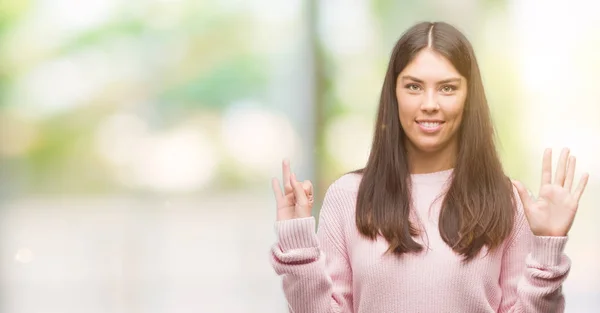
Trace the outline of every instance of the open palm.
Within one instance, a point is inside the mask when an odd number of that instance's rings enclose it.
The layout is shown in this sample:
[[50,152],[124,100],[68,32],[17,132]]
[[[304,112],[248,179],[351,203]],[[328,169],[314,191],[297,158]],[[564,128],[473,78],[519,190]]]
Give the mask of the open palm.
[[534,200],[523,185],[523,184],[517,181],[512,181],[517,189],[522,202],[525,214],[533,234],[537,236],[566,236],[571,228],[577,211],[580,198],[586,186],[589,177],[587,173],[582,176],[576,189],[572,191],[576,160],[574,156],[569,156],[570,152],[565,148],[561,152],[556,171],[554,181],[552,181],[552,149],[545,149],[542,166],[542,180],[538,198]]

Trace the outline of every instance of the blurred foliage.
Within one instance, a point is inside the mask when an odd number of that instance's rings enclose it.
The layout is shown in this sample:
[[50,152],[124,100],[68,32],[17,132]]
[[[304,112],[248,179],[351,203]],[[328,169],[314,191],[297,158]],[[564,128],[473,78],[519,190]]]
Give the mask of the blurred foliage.
[[31,6],[31,2],[27,0],[3,0],[0,4],[0,35],[9,29],[10,29],[11,25],[15,24],[21,17]]
[[4,101],[7,91],[7,86],[11,78],[11,74],[9,71],[9,65],[4,62],[1,62],[6,52],[6,46],[2,44],[5,36],[11,30],[12,26],[18,22],[30,7],[30,1],[26,0],[4,0],[0,2],[0,109],[8,104]]
[[[181,3],[189,8],[165,28],[157,27],[152,16],[161,13],[161,7],[145,8],[142,14],[133,14],[120,5],[106,22],[95,27],[72,34],[38,59],[23,68],[0,66],[0,106],[23,110],[22,103],[9,102],[7,96],[15,92],[15,81],[27,75],[28,71],[58,59],[68,59],[82,52],[94,51],[106,53],[109,58],[116,57],[112,44],[126,41],[128,52],[146,67],[145,72],[151,73],[139,81],[121,81],[122,87],[115,85],[96,91],[91,98],[84,99],[76,106],[64,111],[48,115],[35,121],[35,131],[38,135],[37,143],[21,156],[0,156],[0,162],[5,165],[18,163],[2,179],[19,177],[21,192],[79,193],[114,192],[124,188],[116,182],[113,172],[97,154],[94,143],[98,126],[105,118],[120,111],[129,111],[146,119],[151,127],[163,128],[177,125],[187,118],[205,111],[222,111],[237,99],[264,99],[268,79],[263,58],[248,40],[253,31],[250,18],[244,10],[223,14],[213,5],[197,5],[192,2]],[[4,34],[17,31],[23,24],[18,22],[34,11],[27,1],[0,1],[0,64],[6,64]],[[7,120],[17,118],[13,110],[0,112]],[[32,110],[40,103],[29,103]],[[6,138],[0,144],[7,144]],[[231,175],[224,175],[225,181]],[[16,134],[3,134],[10,137]]]
[[95,127],[105,114],[98,108],[91,107],[66,112],[45,121],[42,128],[43,134],[41,139],[22,161],[27,166],[27,189],[53,193],[60,193],[66,191],[76,193],[111,191],[117,191],[108,173],[108,169],[98,157],[94,148]]

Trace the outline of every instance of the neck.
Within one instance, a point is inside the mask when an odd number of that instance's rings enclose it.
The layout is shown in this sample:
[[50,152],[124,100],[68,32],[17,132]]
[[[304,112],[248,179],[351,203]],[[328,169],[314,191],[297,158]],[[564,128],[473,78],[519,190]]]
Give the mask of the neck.
[[457,156],[457,148],[455,144],[451,144],[438,151],[433,152],[429,152],[418,150],[413,145],[408,145],[407,153],[409,165],[410,174],[423,174],[444,171],[455,167]]

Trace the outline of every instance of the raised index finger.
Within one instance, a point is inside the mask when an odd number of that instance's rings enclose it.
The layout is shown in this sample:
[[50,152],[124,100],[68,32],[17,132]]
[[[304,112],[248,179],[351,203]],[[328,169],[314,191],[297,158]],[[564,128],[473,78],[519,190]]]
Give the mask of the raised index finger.
[[279,208],[282,206],[284,198],[284,196],[281,189],[280,184],[277,178],[272,178],[272,188],[276,199],[277,207]]
[[293,188],[291,182],[291,175],[290,164],[288,159],[284,159],[282,163],[282,172],[284,191],[286,195],[289,194],[293,193]]

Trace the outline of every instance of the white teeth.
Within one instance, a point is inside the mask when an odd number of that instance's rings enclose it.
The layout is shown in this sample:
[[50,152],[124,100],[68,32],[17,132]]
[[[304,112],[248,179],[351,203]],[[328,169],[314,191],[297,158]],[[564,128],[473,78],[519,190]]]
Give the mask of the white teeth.
[[442,123],[436,122],[420,122],[419,124],[425,127],[426,128],[436,128]]

